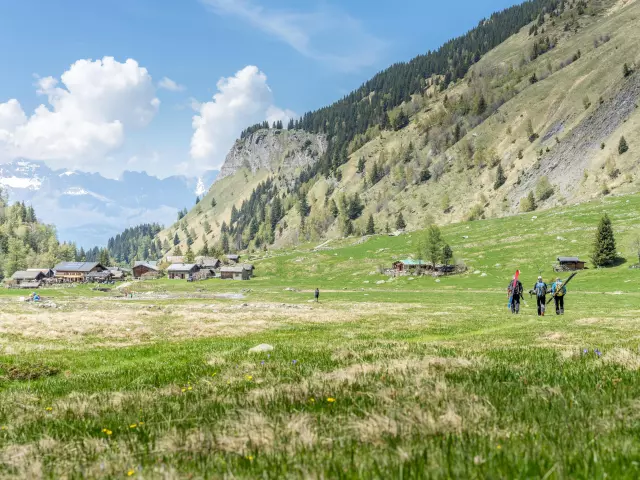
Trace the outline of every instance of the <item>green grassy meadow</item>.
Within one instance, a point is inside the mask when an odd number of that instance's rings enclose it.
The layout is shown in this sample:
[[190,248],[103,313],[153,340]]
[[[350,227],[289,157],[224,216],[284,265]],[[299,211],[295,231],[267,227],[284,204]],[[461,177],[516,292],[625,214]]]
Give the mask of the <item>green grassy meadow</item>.
[[[550,211],[443,227],[443,235],[469,270],[460,276],[388,279],[377,270],[414,253],[421,233],[336,241],[315,252],[312,244],[255,259],[256,277],[248,282],[173,282],[166,280],[131,284],[132,300],[119,293],[94,291],[85,286],[40,292],[44,299],[56,302],[56,309],[43,309],[18,301],[26,292],[0,291],[0,478],[637,478],[640,474],[640,270],[628,268],[637,261],[629,245],[640,228],[640,195],[630,195]],[[585,269],[568,287],[565,316],[536,317],[535,300],[527,296],[520,315],[514,317],[506,309],[506,285],[517,267],[527,291],[541,270],[548,281],[554,276],[552,266],[557,255],[588,257],[597,222],[604,211],[610,215],[623,261],[609,269]],[[249,354],[248,349],[264,342],[275,347],[274,351]],[[311,303],[314,288],[321,289],[321,303]]]

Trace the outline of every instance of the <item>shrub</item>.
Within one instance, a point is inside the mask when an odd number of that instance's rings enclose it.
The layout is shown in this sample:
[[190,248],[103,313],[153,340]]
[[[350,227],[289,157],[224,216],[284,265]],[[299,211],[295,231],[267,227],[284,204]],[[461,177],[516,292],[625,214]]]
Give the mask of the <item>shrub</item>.
[[520,205],[520,210],[523,212],[529,212],[534,211],[537,207],[534,195],[532,191],[530,191],[528,195],[521,200]]
[[551,197],[554,192],[554,188],[549,181],[547,176],[541,177],[536,186],[536,195],[539,201],[544,201]]

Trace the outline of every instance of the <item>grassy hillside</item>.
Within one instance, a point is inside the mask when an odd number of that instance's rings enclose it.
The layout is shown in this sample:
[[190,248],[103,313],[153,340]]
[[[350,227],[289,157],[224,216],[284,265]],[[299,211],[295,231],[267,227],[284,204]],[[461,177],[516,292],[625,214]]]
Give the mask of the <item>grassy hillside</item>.
[[[523,209],[522,199],[532,193],[539,208],[576,203],[614,193],[636,192],[640,186],[637,174],[640,152],[637,140],[640,129],[640,57],[638,53],[640,5],[637,1],[590,0],[583,9],[578,2],[567,2],[567,8],[558,16],[543,16],[482,57],[463,79],[442,89],[441,77],[426,78],[423,92],[389,113],[392,125],[401,111],[410,117],[406,128],[383,130],[375,126],[350,146],[348,161],[328,177],[318,174],[301,185],[281,184],[288,210],[275,232],[275,248],[287,247],[303,242],[343,237],[347,213],[342,200],[358,193],[365,207],[361,215],[352,221],[356,234],[364,232],[371,214],[378,232],[394,228],[399,211],[412,231],[434,220],[441,224],[471,218],[489,218],[515,214]],[[205,201],[199,214],[192,213],[186,223],[197,232],[207,216],[214,216],[218,224],[229,221],[230,204],[216,191],[224,186],[216,183],[208,195],[223,198],[217,210],[209,212]],[[235,178],[234,202],[247,198],[256,182],[246,180],[242,172]],[[209,234],[198,235],[193,247],[197,251],[207,239],[208,246],[220,244],[220,231],[214,227]],[[311,208],[303,222],[296,206],[302,192]],[[496,189],[497,166],[504,170],[505,183]],[[618,148],[623,135],[628,143],[628,151],[620,155]],[[333,200],[341,210],[336,219],[330,212]],[[539,189],[540,182],[548,181],[551,188]],[[631,73],[625,77],[622,70],[625,63]],[[382,173],[372,180],[374,167]],[[253,239],[247,246],[256,249]]]
[[[117,296],[123,289],[97,293],[84,286],[41,291],[44,301],[55,301],[57,308],[41,309],[18,301],[16,292],[0,291],[0,474],[3,478],[104,477],[364,478],[637,478],[638,441],[638,325],[640,270],[627,268],[636,260],[629,241],[639,232],[640,195],[607,198],[559,210],[445,226],[442,233],[471,271],[461,276],[393,280],[371,272],[411,253],[422,231],[397,237],[375,236],[362,243],[353,238],[337,240],[316,251],[313,243],[256,260],[257,277],[249,282],[139,282],[124,288],[134,293],[132,300]],[[583,270],[569,287],[565,316],[537,318],[530,299],[517,317],[507,313],[505,287],[514,269],[520,267],[526,289],[541,268],[548,279],[556,254],[588,255],[597,221],[604,211],[611,216],[620,252],[627,261],[613,268]],[[272,352],[252,354],[247,350],[264,342],[276,347]],[[314,287],[321,288],[321,303],[311,303]]]

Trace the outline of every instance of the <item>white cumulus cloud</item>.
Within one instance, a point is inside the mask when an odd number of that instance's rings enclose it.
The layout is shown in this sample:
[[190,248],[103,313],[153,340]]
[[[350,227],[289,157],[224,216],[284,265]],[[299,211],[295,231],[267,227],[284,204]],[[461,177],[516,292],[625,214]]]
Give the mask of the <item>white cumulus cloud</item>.
[[150,123],[158,111],[160,102],[155,95],[155,86],[147,70],[130,58],[122,64],[111,57],[105,57],[101,60],[77,60],[59,79],[52,77],[39,78],[37,82],[37,93],[47,98],[48,105],[39,105],[29,117],[15,98],[0,104],[0,161],[8,161],[20,157],[36,160],[46,160],[52,167],[87,168],[93,171],[100,171],[106,154],[122,145],[126,127],[144,127]]
[[295,113],[289,110],[283,110],[273,105],[273,94],[267,83],[267,76],[255,66],[247,66],[231,77],[220,79],[217,84],[218,91],[208,103],[193,103],[199,113],[193,117],[192,125],[194,130],[191,142],[191,155],[193,159],[199,161],[197,170],[220,167],[227,153],[243,129],[251,125],[267,120],[271,122],[281,120],[286,125],[290,118],[295,118]]
[[158,84],[158,87],[170,91],[176,92],[185,91],[186,87],[167,77],[163,77]]

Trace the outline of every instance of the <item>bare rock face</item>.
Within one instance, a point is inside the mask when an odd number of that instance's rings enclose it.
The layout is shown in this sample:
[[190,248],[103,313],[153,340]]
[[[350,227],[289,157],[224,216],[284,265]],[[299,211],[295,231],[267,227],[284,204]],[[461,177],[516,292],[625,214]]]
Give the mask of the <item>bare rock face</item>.
[[327,140],[325,136],[314,134],[299,130],[292,130],[264,129],[256,132],[243,139],[237,141],[227,156],[216,181],[234,174],[242,168],[247,168],[253,173],[260,169],[266,169],[274,173],[280,168],[291,170],[312,165],[318,161],[327,149]]

